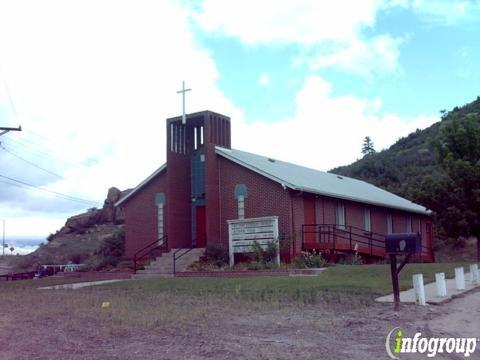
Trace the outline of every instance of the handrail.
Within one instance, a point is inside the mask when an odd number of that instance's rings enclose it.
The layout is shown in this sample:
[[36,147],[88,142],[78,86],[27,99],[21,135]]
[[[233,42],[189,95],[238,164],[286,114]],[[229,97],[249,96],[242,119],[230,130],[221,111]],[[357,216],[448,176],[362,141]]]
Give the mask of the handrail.
[[137,271],[137,262],[152,254],[155,250],[162,249],[165,251],[168,250],[168,236],[166,235],[161,238],[147,245],[136,252],[135,251],[134,258],[134,273],[138,272]]
[[177,257],[176,254],[182,250],[184,250],[183,248],[177,249],[173,254],[173,273],[175,276],[176,272],[176,261],[195,248],[195,246],[192,246],[189,248],[184,252]]
[[[355,226],[340,226],[337,224],[302,224],[302,248],[304,248],[308,234],[315,234],[315,240],[312,242],[330,242],[334,245],[332,250],[336,249],[337,240],[342,240],[344,243],[349,245],[348,250],[353,252],[355,243],[359,245],[365,245],[368,249],[368,253],[373,257],[374,248],[381,249],[385,249],[385,236],[386,235],[365,230]],[[429,255],[429,248],[422,245],[421,253],[419,253],[420,257],[424,254]]]

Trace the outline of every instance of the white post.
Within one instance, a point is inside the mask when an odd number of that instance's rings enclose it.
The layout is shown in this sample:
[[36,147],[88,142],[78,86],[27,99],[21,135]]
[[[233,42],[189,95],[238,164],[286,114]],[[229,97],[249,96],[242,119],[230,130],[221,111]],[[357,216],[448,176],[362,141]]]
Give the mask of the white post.
[[229,266],[232,267],[234,266],[234,253],[232,241],[233,241],[232,236],[232,227],[230,223],[229,224]]
[[465,290],[465,286],[464,269],[463,267],[457,267],[459,268],[455,268],[455,278],[456,290],[461,291],[461,290]]
[[276,217],[274,221],[274,240],[276,243],[276,251],[277,249],[276,258],[276,262],[279,267],[280,265],[280,243],[278,229],[278,217]]
[[478,284],[478,265],[476,264],[471,264],[470,267],[470,279],[469,279],[472,285]]
[[416,301],[418,305],[425,306],[426,304],[425,294],[423,278],[423,274],[414,274],[413,277],[413,282],[415,293]]
[[447,294],[446,284],[445,277],[445,273],[437,273],[435,274],[436,284],[437,296],[440,297],[445,297]]

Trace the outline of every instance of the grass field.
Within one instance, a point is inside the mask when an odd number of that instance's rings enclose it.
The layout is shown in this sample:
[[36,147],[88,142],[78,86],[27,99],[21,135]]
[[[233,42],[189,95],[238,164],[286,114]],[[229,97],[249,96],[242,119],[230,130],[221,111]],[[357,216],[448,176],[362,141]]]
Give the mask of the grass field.
[[[280,359],[319,357],[333,359],[353,358],[370,360],[372,351],[383,356],[382,338],[393,325],[412,323],[428,314],[428,309],[406,304],[401,314],[393,314],[390,305],[374,303],[374,298],[391,292],[389,265],[358,265],[354,266],[333,266],[317,277],[197,278],[161,278],[127,281],[75,290],[37,290],[38,287],[80,281],[81,279],[50,278],[0,283],[2,310],[0,314],[0,337],[9,344],[8,351],[0,354],[0,358],[45,358],[82,359],[88,358],[103,359],[251,358]],[[411,287],[411,274],[422,272],[427,282],[433,280],[435,272],[444,271],[448,277],[453,277],[454,268],[463,264],[408,264],[401,273],[401,288]],[[359,348],[367,349],[362,356],[358,352]],[[109,302],[109,307],[102,308],[103,302]],[[345,340],[354,345],[345,346]]]

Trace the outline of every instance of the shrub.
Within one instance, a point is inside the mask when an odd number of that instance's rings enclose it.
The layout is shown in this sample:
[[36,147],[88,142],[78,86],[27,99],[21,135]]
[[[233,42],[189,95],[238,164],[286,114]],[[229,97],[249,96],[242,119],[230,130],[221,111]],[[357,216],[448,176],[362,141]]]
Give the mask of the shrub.
[[224,245],[220,244],[210,244],[206,246],[205,253],[205,260],[210,263],[212,263],[219,267],[229,263],[229,254],[228,250]]
[[259,243],[255,241],[252,246],[252,251],[250,255],[251,262],[261,263],[264,265],[268,263],[273,263],[276,261],[277,253],[277,244],[273,241],[269,241],[266,245],[267,249],[266,247],[265,251]]
[[300,255],[296,257],[293,261],[294,266],[297,268],[317,268],[326,267],[327,261],[322,257],[321,253],[314,251],[310,252],[306,251],[302,251]]

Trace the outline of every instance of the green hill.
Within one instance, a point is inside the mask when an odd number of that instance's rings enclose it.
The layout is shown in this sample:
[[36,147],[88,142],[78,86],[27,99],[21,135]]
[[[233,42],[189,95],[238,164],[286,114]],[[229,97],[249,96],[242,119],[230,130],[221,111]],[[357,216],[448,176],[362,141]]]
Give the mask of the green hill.
[[[450,111],[442,111],[442,120],[425,129],[417,131],[399,140],[389,148],[377,153],[369,153],[359,160],[349,165],[333,169],[329,172],[363,180],[418,203],[433,210],[438,242],[436,247],[451,255],[459,253],[451,249],[465,248],[472,242],[466,239],[477,238],[477,258],[480,262],[480,96],[474,101],[461,107],[456,107]],[[471,249],[468,254],[475,253]]]
[[335,168],[329,172],[366,181],[411,200],[422,203],[417,194],[418,187],[430,176],[441,178],[444,172],[435,149],[435,143],[440,141],[441,131],[447,124],[464,119],[474,114],[480,114],[480,96],[474,101],[462,107],[456,107],[448,112],[443,112],[442,120],[423,130],[418,130],[400,139],[388,149],[375,153],[366,155],[361,159],[349,165]]

